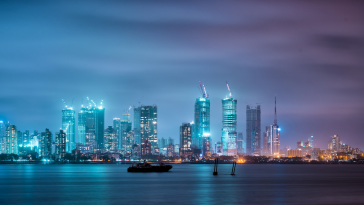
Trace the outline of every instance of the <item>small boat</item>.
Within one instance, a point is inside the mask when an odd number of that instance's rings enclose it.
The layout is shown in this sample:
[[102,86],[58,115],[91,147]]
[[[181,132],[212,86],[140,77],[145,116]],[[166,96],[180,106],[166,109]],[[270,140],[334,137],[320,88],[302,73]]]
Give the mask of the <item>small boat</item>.
[[139,163],[137,164],[133,163],[132,166],[127,169],[128,172],[168,172],[174,166],[168,165],[163,164],[165,163],[160,163],[159,166],[153,166],[149,164],[144,161],[144,163]]

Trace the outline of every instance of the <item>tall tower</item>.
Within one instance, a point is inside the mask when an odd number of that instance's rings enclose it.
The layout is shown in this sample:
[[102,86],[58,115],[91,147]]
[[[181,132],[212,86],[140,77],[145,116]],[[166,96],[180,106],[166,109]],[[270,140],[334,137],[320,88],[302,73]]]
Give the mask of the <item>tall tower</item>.
[[75,149],[76,145],[75,138],[75,112],[72,107],[73,106],[69,107],[65,104],[65,109],[62,110],[62,129],[66,134],[66,152],[70,153],[71,151]]
[[232,97],[229,86],[227,85],[229,92],[229,96],[224,99],[222,99],[222,117],[223,119],[222,124],[223,122],[222,135],[223,155],[226,155],[233,156],[237,154],[237,134],[236,130],[237,120],[237,116],[236,112],[237,106],[237,100],[232,98]]
[[280,129],[277,123],[277,118],[276,101],[276,95],[275,97],[275,117],[274,122],[271,126],[271,138],[270,136],[271,144],[271,155],[275,156],[279,155],[280,147],[280,132],[279,134]]
[[186,155],[191,154],[192,136],[192,125],[189,123],[182,123],[182,126],[180,126],[180,156],[184,156]]
[[66,133],[62,130],[59,131],[61,132],[57,132],[56,135],[56,158],[64,158],[64,157],[66,153]]
[[250,155],[255,154],[260,155],[261,149],[261,112],[260,105],[258,105],[255,108],[249,105],[247,105],[246,110],[246,153]]
[[156,105],[150,106],[145,106],[143,105],[137,108],[134,108],[134,119],[136,143],[139,145],[147,139],[148,139],[148,143],[150,143],[152,147],[153,148],[158,146],[157,139],[157,107]]
[[203,137],[210,137],[210,101],[204,85],[200,82],[200,86],[202,95],[203,96],[196,99],[194,113],[194,129],[192,139],[192,144],[196,147],[202,151],[203,145]]
[[132,122],[130,119],[130,115],[129,113],[125,113],[122,115],[122,119],[120,122],[120,129],[119,127],[120,132],[120,136],[119,145],[118,145],[120,150],[126,151],[131,148],[131,145],[135,142],[132,142],[132,139],[128,138],[128,133],[131,131],[132,127]]
[[18,154],[17,136],[17,129],[15,125],[8,125],[6,131],[6,153],[9,154]]

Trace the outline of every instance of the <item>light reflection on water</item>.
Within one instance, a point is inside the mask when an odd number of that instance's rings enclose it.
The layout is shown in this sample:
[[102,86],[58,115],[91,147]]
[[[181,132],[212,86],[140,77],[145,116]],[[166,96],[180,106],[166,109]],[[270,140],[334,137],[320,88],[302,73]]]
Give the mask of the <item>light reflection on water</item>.
[[237,165],[235,177],[230,175],[232,165],[218,165],[219,176],[212,176],[213,164],[209,165],[197,164],[175,165],[169,173],[127,173],[126,170],[129,165],[31,165],[22,165],[0,165],[0,204],[110,204],[162,204],[166,203],[173,204],[364,204],[364,183],[364,165]]

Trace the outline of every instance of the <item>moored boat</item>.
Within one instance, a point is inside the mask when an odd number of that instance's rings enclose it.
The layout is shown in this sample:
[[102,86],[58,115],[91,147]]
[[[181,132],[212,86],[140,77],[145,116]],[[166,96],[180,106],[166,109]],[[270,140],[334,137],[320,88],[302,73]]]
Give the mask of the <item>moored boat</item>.
[[144,160],[144,163],[139,163],[137,164],[133,163],[132,166],[127,169],[128,172],[168,172],[174,166],[168,165],[163,164],[165,163],[161,163],[157,166],[151,166],[153,165],[146,163]]

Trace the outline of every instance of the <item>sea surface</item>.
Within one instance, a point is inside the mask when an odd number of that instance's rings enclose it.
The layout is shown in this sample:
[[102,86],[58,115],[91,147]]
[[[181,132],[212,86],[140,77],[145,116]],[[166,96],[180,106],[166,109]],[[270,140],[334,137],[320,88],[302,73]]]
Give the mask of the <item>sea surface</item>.
[[90,205],[131,204],[234,204],[322,204],[364,204],[364,165],[271,165],[237,164],[235,176],[230,176],[232,165],[222,163],[218,168],[218,176],[212,176],[214,164],[175,164],[169,173],[128,173],[126,168],[130,165],[120,164],[93,164],[89,165],[77,164],[66,164],[62,165],[52,164],[6,164],[0,166],[0,204],[32,204],[36,205],[43,204],[86,204]]

